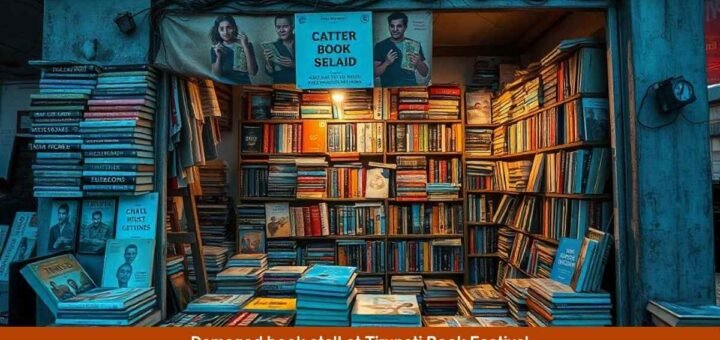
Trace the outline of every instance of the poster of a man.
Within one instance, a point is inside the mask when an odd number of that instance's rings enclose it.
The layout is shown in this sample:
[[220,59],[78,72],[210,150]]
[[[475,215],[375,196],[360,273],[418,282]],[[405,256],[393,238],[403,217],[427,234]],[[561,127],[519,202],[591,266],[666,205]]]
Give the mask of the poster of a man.
[[293,15],[279,15],[274,18],[274,26],[278,39],[273,42],[266,42],[262,43],[265,62],[265,72],[269,75],[273,77],[273,83],[278,84],[294,84],[296,79],[295,60],[295,45],[294,22]]
[[59,201],[53,201],[52,207],[55,214],[53,215],[49,232],[48,245],[48,251],[50,253],[73,248],[75,238],[77,222],[77,215],[78,201],[73,201],[61,200]]
[[[409,12],[417,17],[412,23],[409,15],[403,12],[393,12],[386,16],[382,14],[375,14],[381,19],[376,19],[375,24],[376,42],[374,48],[374,76],[380,80],[380,87],[393,87],[427,85],[429,83],[430,65],[426,58],[423,48],[423,44],[429,44],[432,32],[430,28],[432,21],[432,13],[424,12],[419,13]],[[384,17],[386,21],[385,27],[389,37],[384,33],[378,34],[381,23],[376,20],[382,20]],[[414,39],[407,36],[412,30],[417,35]],[[408,28],[412,27],[410,32]],[[388,37],[383,39],[380,37]]]

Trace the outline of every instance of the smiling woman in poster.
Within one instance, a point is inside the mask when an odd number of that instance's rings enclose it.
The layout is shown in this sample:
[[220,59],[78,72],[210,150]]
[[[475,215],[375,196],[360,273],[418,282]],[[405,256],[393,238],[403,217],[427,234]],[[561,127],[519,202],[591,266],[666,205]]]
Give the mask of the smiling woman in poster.
[[238,27],[233,17],[229,15],[220,15],[215,21],[210,34],[212,45],[210,54],[213,74],[228,82],[235,84],[251,84],[250,75],[256,75],[258,69],[253,47],[245,33],[239,32]]

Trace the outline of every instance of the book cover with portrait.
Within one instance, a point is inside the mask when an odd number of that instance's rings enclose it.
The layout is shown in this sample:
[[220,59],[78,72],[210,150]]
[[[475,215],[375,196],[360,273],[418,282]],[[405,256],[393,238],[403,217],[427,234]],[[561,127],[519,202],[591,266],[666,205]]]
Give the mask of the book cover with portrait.
[[154,240],[146,239],[112,239],[107,242],[106,247],[102,279],[102,287],[143,288],[152,287],[152,274],[154,259]]
[[107,240],[113,238],[115,228],[116,208],[116,199],[110,198],[106,199],[84,199],[82,202],[82,213],[80,225],[79,241],[78,252],[86,254],[103,254]]
[[52,253],[64,250],[74,249],[79,218],[78,214],[79,210],[79,201],[75,200],[61,199],[54,199],[51,204],[50,227],[48,237],[48,253]]

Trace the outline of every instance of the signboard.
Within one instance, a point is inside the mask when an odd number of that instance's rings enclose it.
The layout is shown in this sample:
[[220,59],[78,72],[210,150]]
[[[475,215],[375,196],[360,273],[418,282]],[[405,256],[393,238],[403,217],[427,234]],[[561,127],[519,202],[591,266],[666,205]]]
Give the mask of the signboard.
[[295,15],[296,49],[300,52],[296,56],[296,84],[299,89],[355,88],[373,88],[373,68],[372,49],[373,43],[372,12],[338,12],[336,13],[304,13]]
[[708,85],[716,84],[720,83],[720,0],[706,0],[705,5],[705,33]]

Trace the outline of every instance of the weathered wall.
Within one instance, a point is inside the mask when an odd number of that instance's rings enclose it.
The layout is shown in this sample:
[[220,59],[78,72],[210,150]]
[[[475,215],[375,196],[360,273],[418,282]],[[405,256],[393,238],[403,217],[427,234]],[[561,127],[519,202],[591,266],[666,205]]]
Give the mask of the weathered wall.
[[149,10],[139,14],[134,18],[137,25],[136,29],[131,35],[126,35],[119,31],[114,21],[115,16],[121,12],[137,13],[150,7],[151,0],[54,0],[45,2],[44,26],[43,35],[43,58],[51,60],[68,60],[82,62],[88,62],[82,52],[82,46],[87,41],[97,40],[97,57],[93,61],[104,65],[119,64],[138,64],[147,62],[150,45],[150,23]]

